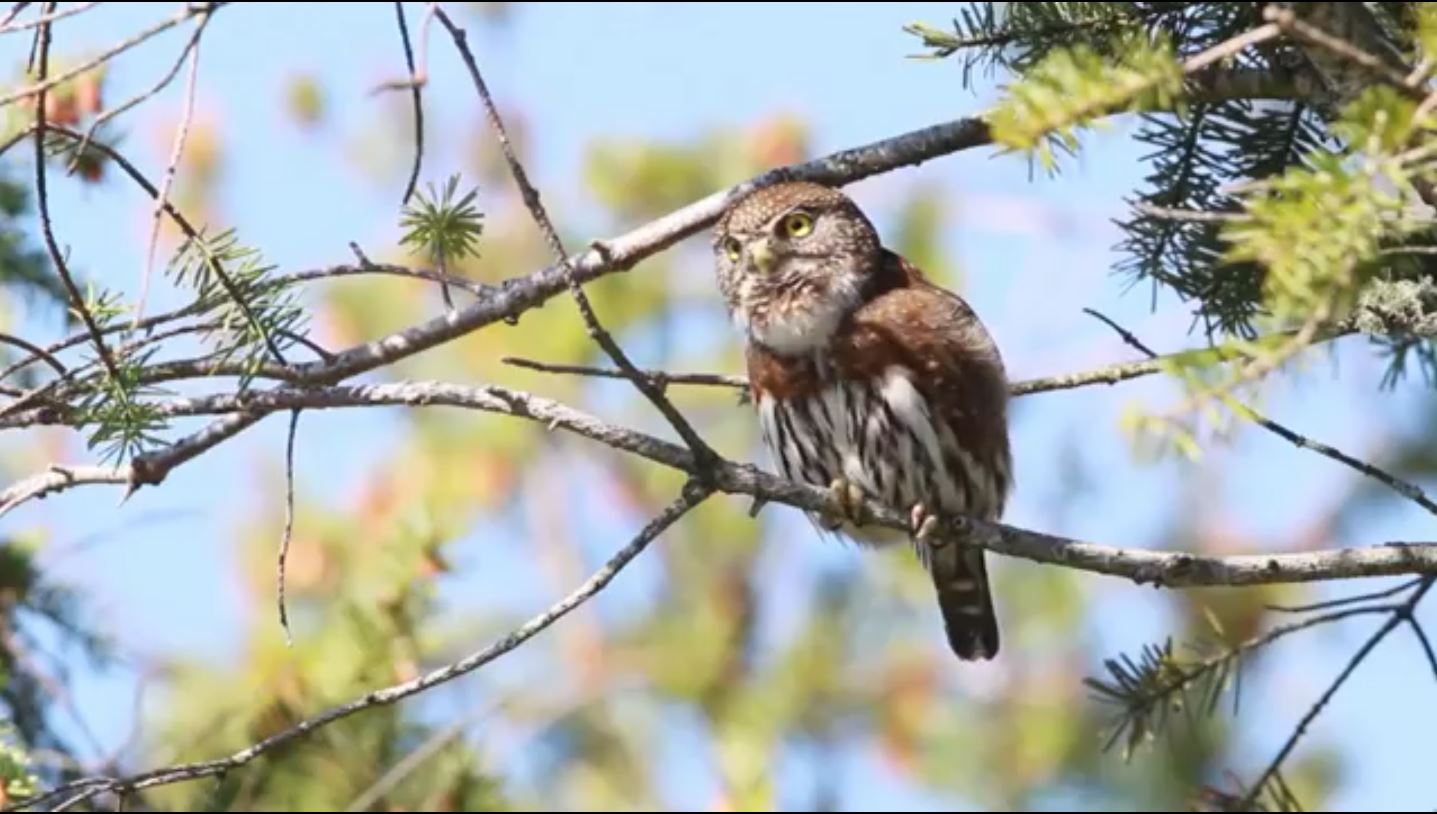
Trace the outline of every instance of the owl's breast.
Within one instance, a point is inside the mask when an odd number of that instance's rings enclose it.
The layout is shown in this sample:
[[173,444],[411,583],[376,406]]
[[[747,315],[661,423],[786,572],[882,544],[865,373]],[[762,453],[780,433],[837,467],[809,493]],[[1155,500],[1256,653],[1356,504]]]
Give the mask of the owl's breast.
[[929,404],[907,368],[892,365],[881,376],[848,378],[831,375],[821,363],[816,366],[814,386],[780,393],[761,392],[757,402],[764,443],[779,472],[786,478],[825,488],[841,477],[894,510],[905,513],[918,503],[939,511],[993,515],[1002,507],[999,481],[960,444],[953,430]]

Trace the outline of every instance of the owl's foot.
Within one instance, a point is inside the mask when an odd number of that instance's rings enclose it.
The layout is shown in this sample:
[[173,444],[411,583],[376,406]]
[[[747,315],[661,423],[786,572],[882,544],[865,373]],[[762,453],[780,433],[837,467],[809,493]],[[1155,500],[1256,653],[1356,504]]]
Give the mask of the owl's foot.
[[935,515],[929,513],[923,504],[919,503],[913,506],[910,513],[910,529],[915,541],[922,544],[928,544],[933,536],[937,531],[940,519]]
[[821,513],[819,522],[827,531],[835,531],[846,523],[859,527],[863,526],[867,520],[863,505],[865,495],[857,485],[843,478],[837,478],[829,486],[830,498],[835,509]]

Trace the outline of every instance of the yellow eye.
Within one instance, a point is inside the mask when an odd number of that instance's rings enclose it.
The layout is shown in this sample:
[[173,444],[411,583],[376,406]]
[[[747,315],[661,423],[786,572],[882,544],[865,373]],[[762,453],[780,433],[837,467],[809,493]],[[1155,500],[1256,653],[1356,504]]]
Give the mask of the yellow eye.
[[786,216],[781,227],[789,237],[799,238],[809,234],[813,228],[813,220],[810,215],[800,212],[796,212]]
[[724,240],[723,244],[723,248],[727,256],[730,261],[737,261],[741,255],[741,246],[735,238],[729,237]]

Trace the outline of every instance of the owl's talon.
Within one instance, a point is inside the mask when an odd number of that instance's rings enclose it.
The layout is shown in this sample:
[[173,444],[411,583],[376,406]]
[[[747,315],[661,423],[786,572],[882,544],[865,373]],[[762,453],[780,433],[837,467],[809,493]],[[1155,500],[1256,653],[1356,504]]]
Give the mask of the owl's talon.
[[835,531],[846,523],[859,527],[865,525],[866,517],[863,508],[865,495],[857,485],[843,478],[834,479],[829,487],[830,499],[836,508],[822,514],[821,523],[827,531]]
[[938,530],[939,518],[935,515],[929,513],[921,503],[913,506],[910,515],[911,531],[915,540],[920,543],[931,544],[937,542],[932,539]]

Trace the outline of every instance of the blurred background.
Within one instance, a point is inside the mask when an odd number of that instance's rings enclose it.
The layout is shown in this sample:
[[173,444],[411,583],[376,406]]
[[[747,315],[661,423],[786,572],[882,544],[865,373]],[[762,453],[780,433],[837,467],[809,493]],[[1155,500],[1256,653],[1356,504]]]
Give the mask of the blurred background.
[[[1167,592],[1029,562],[991,557],[1005,652],[995,663],[958,664],[947,651],[927,581],[907,552],[870,553],[822,541],[797,512],[772,505],[751,521],[746,500],[718,497],[678,524],[597,598],[518,651],[470,676],[398,705],[354,716],[231,776],[158,790],[134,802],[163,810],[749,809],[860,810],[1146,810],[1190,806],[1202,784],[1230,786],[1257,773],[1379,620],[1366,617],[1285,640],[1247,663],[1236,716],[1230,702],[1132,753],[1102,750],[1114,712],[1082,684],[1110,658],[1207,633],[1213,615],[1235,641],[1280,621],[1265,603],[1314,601],[1385,586],[1386,580],[1299,588]],[[287,648],[275,609],[274,557],[283,525],[285,418],[277,415],[121,504],[121,488],[89,487],[27,505],[0,520],[5,702],[35,764],[131,771],[224,755],[334,704],[477,650],[572,589],[674,496],[675,474],[531,423],[452,409],[306,412],[296,444],[297,511],[287,579],[295,641]],[[536,184],[571,247],[624,231],[757,172],[984,110],[1005,77],[963,91],[956,63],[924,60],[905,23],[945,24],[960,4],[573,4],[453,3]],[[391,4],[233,4],[218,11],[202,41],[194,119],[172,197],[193,220],[234,229],[283,272],[351,262],[350,240],[376,260],[423,263],[399,247],[400,200],[414,153],[409,94],[373,89],[406,74]],[[1113,275],[1118,219],[1146,173],[1142,149],[1117,119],[1054,177],[989,147],[971,150],[850,186],[887,241],[969,300],[996,337],[1015,380],[1133,360],[1135,352],[1081,309],[1102,310],[1161,352],[1202,344],[1187,307]],[[1020,398],[1012,415],[1018,485],[1008,524],[1111,545],[1224,553],[1287,551],[1430,538],[1416,508],[1247,424],[1208,439],[1200,460],[1144,455],[1123,428],[1125,410],[1171,404],[1181,390],[1156,378]],[[1414,636],[1389,637],[1311,728],[1287,771],[1299,798],[1323,810],[1432,809],[1430,732],[1437,731],[1437,692]],[[1383,390],[1384,359],[1352,337],[1264,388],[1263,409],[1302,433],[1431,482],[1433,393],[1418,375]],[[459,172],[485,214],[478,258],[455,271],[491,283],[545,266],[549,257],[511,185],[464,68],[438,25],[429,33],[422,190]],[[588,289],[600,315],[640,367],[741,374],[740,348],[716,294],[705,233]],[[664,436],[673,435],[626,383],[547,375],[503,365],[502,356],[602,365],[569,299],[560,296],[512,326],[498,324],[366,378],[504,383]],[[144,268],[152,206],[113,166],[52,180],[52,216],[76,273],[134,299]],[[335,350],[442,313],[438,290],[412,280],[347,277],[305,289],[313,340]],[[52,71],[75,64],[176,11],[171,3],[101,7],[56,26]],[[74,83],[74,104],[124,101],[168,72],[189,34],[180,26]],[[670,394],[721,454],[767,467],[752,413],[727,390],[674,388]],[[154,178],[164,169],[183,103],[182,80],[117,121],[105,135]],[[62,428],[0,434],[0,465],[7,483],[54,462],[91,462],[82,435]],[[36,263],[31,152],[24,146],[3,156],[8,262]],[[44,340],[67,335],[62,308],[17,286],[0,287],[0,330]],[[2,66],[21,84],[30,36],[0,38]],[[150,313],[184,302],[168,284],[154,285]]]

